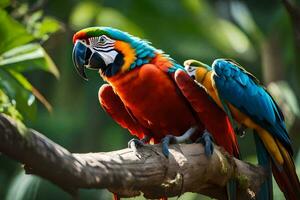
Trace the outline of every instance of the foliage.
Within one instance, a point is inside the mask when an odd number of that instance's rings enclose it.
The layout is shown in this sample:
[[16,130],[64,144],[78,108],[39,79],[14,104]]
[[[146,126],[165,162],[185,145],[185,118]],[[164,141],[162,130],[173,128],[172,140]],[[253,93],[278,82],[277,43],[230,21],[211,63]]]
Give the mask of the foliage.
[[35,97],[50,111],[51,110],[51,106],[45,98],[28,80],[23,74],[24,72],[32,70],[43,70],[52,74],[58,77],[59,73],[54,63],[43,48],[38,41],[47,39],[48,34],[58,30],[59,24],[50,18],[45,18],[40,22],[36,22],[38,18],[41,18],[41,12],[36,12],[29,16],[26,24],[21,24],[10,16],[7,11],[0,9],[0,35],[1,39],[0,44],[0,88],[1,96],[5,97],[4,103],[0,105],[0,107],[9,111],[6,113],[17,119],[33,119],[36,113]]

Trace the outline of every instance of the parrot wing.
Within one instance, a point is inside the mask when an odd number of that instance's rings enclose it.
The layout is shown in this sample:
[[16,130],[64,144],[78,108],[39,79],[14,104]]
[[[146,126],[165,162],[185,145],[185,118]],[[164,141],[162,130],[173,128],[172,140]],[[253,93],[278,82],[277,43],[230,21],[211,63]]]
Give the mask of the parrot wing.
[[292,147],[291,149],[290,139],[286,130],[283,114],[276,103],[268,92],[260,85],[258,80],[254,76],[238,65],[230,60],[220,59],[214,61],[213,66],[214,74],[213,79],[221,99],[223,99],[237,108],[242,112],[248,116],[256,123],[271,133],[292,153]]
[[215,141],[217,145],[221,146],[229,153],[234,156],[238,158],[239,156],[239,149],[237,141],[236,136],[233,129],[229,119],[226,115],[210,98],[204,89],[191,79],[187,73],[180,69],[175,72],[174,79],[180,91],[184,96],[190,104],[196,115],[205,126],[206,129],[212,134]]
[[130,113],[129,109],[124,105],[120,99],[115,93],[110,85],[106,84],[103,84],[99,90],[98,97],[99,95],[99,101],[104,110],[120,125],[124,128],[128,129],[131,134],[136,136],[141,139],[146,135],[149,135],[149,130],[143,127]]

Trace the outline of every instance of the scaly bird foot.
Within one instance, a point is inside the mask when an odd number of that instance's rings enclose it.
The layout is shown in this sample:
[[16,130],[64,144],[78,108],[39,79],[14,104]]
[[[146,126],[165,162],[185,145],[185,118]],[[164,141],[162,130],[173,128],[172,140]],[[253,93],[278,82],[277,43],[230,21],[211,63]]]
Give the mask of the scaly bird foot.
[[150,140],[151,138],[150,136],[146,136],[142,139],[141,140],[137,139],[134,138],[132,139],[128,142],[128,148],[132,149],[132,150],[138,158],[139,158],[143,157],[138,153],[138,148],[140,148],[144,146],[146,142],[147,144]]
[[205,151],[205,155],[208,157],[211,157],[213,153],[214,150],[213,139],[212,135],[206,130],[205,130],[201,137],[196,140],[196,143],[202,143],[204,147]]
[[164,155],[168,158],[170,153],[169,150],[169,145],[172,144],[182,143],[185,142],[190,139],[191,136],[196,132],[197,128],[196,126],[189,128],[182,136],[175,137],[177,136],[169,135],[165,136],[161,141],[162,145],[162,151]]
[[169,150],[169,144],[174,144],[178,143],[175,136],[171,135],[169,135],[165,136],[161,141],[162,145],[162,153],[166,156],[164,157],[168,158],[170,153]]

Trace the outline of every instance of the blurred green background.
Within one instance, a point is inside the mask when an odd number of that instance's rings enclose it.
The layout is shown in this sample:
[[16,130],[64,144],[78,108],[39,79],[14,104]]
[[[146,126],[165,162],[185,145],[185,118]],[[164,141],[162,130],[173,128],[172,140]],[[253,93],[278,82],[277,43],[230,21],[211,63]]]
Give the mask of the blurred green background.
[[[155,47],[162,49],[180,63],[187,59],[194,58],[210,64],[215,58],[228,57],[235,59],[262,81],[283,109],[296,154],[298,173],[300,166],[300,158],[297,159],[297,153],[300,146],[300,129],[298,101],[300,94],[300,50],[300,45],[296,39],[293,24],[281,1],[255,0],[238,1],[228,0],[122,0],[92,0],[88,1],[72,0],[36,0],[0,0],[0,112],[6,113],[43,133],[48,137],[73,152],[109,151],[124,148],[131,137],[128,132],[120,127],[100,108],[97,96],[98,90],[103,83],[102,79],[95,73],[87,71],[90,81],[85,83],[76,73],[71,60],[72,46],[72,34],[82,28],[93,26],[110,26],[124,30],[152,42]],[[0,199],[11,200],[34,200],[71,199],[70,196],[49,182],[33,176],[25,175],[21,165],[0,154]],[[248,133],[240,142],[244,159],[256,163],[252,133]],[[81,199],[99,200],[111,198],[111,194],[104,190],[81,190],[80,195]],[[196,194],[186,194],[179,199],[195,200],[204,198]],[[279,191],[275,188],[275,199],[284,199]]]

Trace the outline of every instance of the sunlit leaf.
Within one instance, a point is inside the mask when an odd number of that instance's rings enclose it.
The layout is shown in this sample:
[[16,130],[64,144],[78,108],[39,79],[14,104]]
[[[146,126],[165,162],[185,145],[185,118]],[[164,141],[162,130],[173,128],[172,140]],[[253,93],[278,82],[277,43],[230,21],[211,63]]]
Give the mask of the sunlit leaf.
[[37,22],[38,24],[40,19],[41,21],[41,19],[43,15],[43,11],[41,10],[39,10],[35,12],[30,15],[31,16],[26,17],[25,24],[26,22],[26,27],[28,30],[28,32],[32,33],[35,28]]
[[33,34],[34,34],[35,37],[40,38],[44,40],[48,39],[48,36],[51,34],[56,32],[61,29],[61,24],[56,19],[49,17],[44,17],[42,21],[39,23],[37,23],[35,28],[36,28]]
[[2,67],[6,69],[13,69],[20,72],[32,70],[43,70],[51,73],[57,77],[58,79],[59,75],[59,72],[57,68],[52,60],[45,51],[39,44],[35,43],[32,43],[17,47],[6,52],[1,55],[0,56],[0,67]]
[[4,90],[5,92],[9,97],[11,101],[15,102],[17,110],[19,110],[24,117],[26,120],[26,118],[33,119],[36,113],[36,104],[33,103],[32,98],[34,98],[34,96],[30,90],[29,90],[25,88],[29,86],[25,84],[24,85],[24,86],[17,80],[15,78],[11,73],[5,70],[1,69],[0,70],[0,88]]
[[40,39],[44,41],[48,39],[50,34],[54,33],[61,29],[62,27],[60,22],[53,18],[48,16],[44,17],[42,11],[38,11],[32,15],[27,19],[27,24],[26,22],[27,28],[28,28],[30,33],[32,33],[35,38]]
[[8,15],[4,10],[0,9],[0,39],[1,37],[0,44],[0,54],[1,54],[6,51],[15,47],[26,44],[34,39],[34,37],[28,33],[24,27]]
[[0,89],[0,113],[3,113],[8,115],[14,119],[16,120],[17,119],[21,120],[23,119],[22,116],[16,108],[15,102],[14,101],[10,101],[9,97]]
[[5,200],[32,200],[36,199],[37,192],[39,188],[40,182],[41,181],[39,177],[31,175],[26,175],[23,170],[18,174],[17,174],[11,183],[7,194]]
[[[50,111],[52,110],[52,106],[50,104],[46,99],[37,89],[33,87],[27,79],[21,74],[14,71],[9,71],[10,73],[26,90],[31,91],[34,96],[46,107],[48,111]],[[32,96],[30,96],[27,102],[28,102],[28,105],[32,105],[34,101],[34,97]]]
[[195,27],[199,33],[199,37],[202,37],[207,42],[211,45],[210,49],[215,49],[222,52],[223,56],[234,57],[238,56],[248,60],[254,60],[256,56],[250,41],[247,35],[243,32],[234,24],[228,20],[219,17],[208,2],[204,1],[200,1],[196,3],[191,0],[185,0],[181,2],[188,9],[193,16],[196,25]]
[[219,24],[220,33],[222,33],[223,37],[227,39],[233,49],[239,54],[246,54],[248,58],[253,58],[254,54],[254,53],[249,40],[247,37],[240,29],[230,22],[225,20],[218,20]]
[[234,19],[241,28],[258,44],[260,44],[263,40],[264,37],[258,26],[256,24],[254,20],[250,11],[244,3],[237,1],[232,1],[230,4],[230,10],[232,15]]

